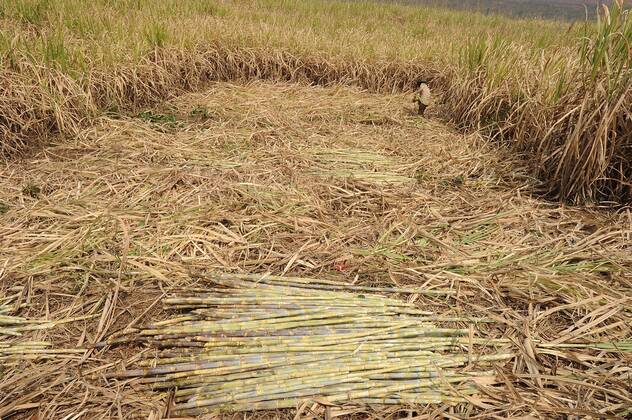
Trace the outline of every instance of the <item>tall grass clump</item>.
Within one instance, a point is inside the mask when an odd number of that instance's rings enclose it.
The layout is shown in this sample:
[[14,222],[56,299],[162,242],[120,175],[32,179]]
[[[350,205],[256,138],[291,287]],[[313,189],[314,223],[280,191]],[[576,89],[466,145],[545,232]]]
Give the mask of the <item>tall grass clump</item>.
[[538,55],[492,37],[474,39],[467,44],[461,54],[459,66],[450,77],[449,87],[445,96],[448,111],[456,124],[467,129],[478,128],[484,130],[498,140],[521,152],[533,162],[534,171],[547,183],[551,192],[560,198],[581,201],[588,199],[609,199],[624,202],[632,200],[632,90],[631,66],[632,62],[632,20],[620,1],[610,8],[604,7],[596,24],[596,29],[587,23],[584,34],[575,49],[563,48],[555,55]]

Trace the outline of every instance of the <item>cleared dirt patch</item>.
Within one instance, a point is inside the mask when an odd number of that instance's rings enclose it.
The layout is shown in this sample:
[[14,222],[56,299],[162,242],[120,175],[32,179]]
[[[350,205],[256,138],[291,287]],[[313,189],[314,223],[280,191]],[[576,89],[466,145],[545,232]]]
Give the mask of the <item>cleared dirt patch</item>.
[[[242,85],[218,83],[203,93],[183,96],[158,108],[145,116],[100,120],[91,128],[47,148],[29,160],[9,162],[0,168],[0,267],[3,292],[16,285],[25,285],[20,316],[55,319],[91,315],[96,317],[28,334],[28,340],[50,340],[58,347],[82,347],[167,316],[157,301],[167,291],[203,281],[189,274],[195,269],[289,274],[352,281],[359,285],[406,286],[457,290],[453,297],[400,296],[438,314],[490,317],[498,321],[493,328],[481,324],[476,334],[493,338],[511,338],[521,357],[497,368],[507,385],[485,391],[481,403],[449,409],[453,414],[538,415],[603,413],[622,416],[630,406],[630,353],[596,350],[594,345],[582,350],[563,348],[566,342],[607,343],[630,340],[632,319],[632,216],[560,207],[531,197],[538,184],[516,168],[509,154],[487,146],[476,136],[463,137],[433,120],[414,117],[407,96],[369,94],[350,88],[261,83]],[[37,412],[41,418],[160,416],[167,404],[167,396],[144,392],[128,381],[106,380],[101,373],[114,366],[123,369],[142,349],[122,345],[49,360],[8,363],[0,380],[0,416],[27,417]],[[349,414],[375,413],[396,418],[400,409],[352,409]],[[430,412],[449,408],[432,406],[416,410]]]

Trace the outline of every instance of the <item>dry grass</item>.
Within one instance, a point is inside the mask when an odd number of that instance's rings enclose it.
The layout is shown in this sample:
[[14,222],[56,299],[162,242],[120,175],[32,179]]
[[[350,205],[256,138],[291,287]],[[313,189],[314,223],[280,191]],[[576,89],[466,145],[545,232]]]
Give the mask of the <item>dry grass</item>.
[[535,174],[547,183],[550,191],[558,197],[582,202],[597,198],[626,203],[632,201],[632,148],[632,71],[630,67],[632,52],[629,46],[632,39],[632,18],[618,1],[614,7],[604,9],[595,34],[588,33],[578,43],[577,50],[565,56],[543,55],[534,57],[532,52],[516,46],[497,36],[469,44],[464,48],[462,61],[470,71],[452,78],[445,96],[454,122],[463,128],[481,128],[492,137],[509,144],[529,156]]
[[75,134],[96,116],[113,112],[128,112],[176,95],[183,90],[195,90],[208,81],[261,79],[309,82],[322,85],[338,83],[360,86],[373,91],[407,91],[419,77],[430,79],[437,92],[443,94],[441,116],[464,129],[479,129],[533,159],[530,172],[545,182],[552,197],[579,202],[598,200],[627,204],[632,198],[630,163],[630,101],[631,89],[629,44],[632,38],[632,20],[612,7],[600,24],[573,25],[539,20],[520,20],[430,8],[351,2],[258,0],[245,7],[240,0],[178,2],[170,0],[156,2],[123,0],[108,3],[71,0],[17,0],[0,8],[0,153],[7,155],[38,144],[54,133]]
[[[496,322],[476,325],[477,337],[509,339],[516,358],[495,368],[501,384],[483,388],[470,404],[382,408],[378,406],[344,406],[328,409],[331,415],[396,419],[409,409],[423,418],[433,416],[531,416],[543,418],[561,415],[592,417],[629,415],[632,358],[624,342],[631,339],[632,217],[628,209],[605,214],[597,209],[568,208],[533,198],[541,186],[506,153],[474,135],[461,136],[432,118],[421,120],[414,116],[408,96],[372,94],[347,87],[259,82],[248,84],[213,83],[206,92],[179,97],[140,117],[99,118],[95,124],[28,157],[3,163],[0,172],[0,276],[4,298],[13,286],[24,285],[23,299],[30,304],[14,315],[50,321],[95,316],[32,333],[16,340],[49,341],[57,348],[86,349],[79,357],[27,361],[4,369],[0,383],[0,416],[54,418],[162,418],[168,405],[163,395],[142,391],[134,381],[107,378],[104,373],[133,365],[143,348],[126,345],[92,349],[92,344],[175,315],[164,311],[159,300],[173,289],[208,285],[191,273],[196,268],[229,272],[265,272],[352,281],[355,285],[454,290],[454,295],[401,294],[397,297],[444,317],[488,317]],[[397,174],[415,182],[375,182],[366,172]],[[299,418],[323,417],[323,406],[306,403],[300,407]],[[249,418],[291,417],[296,411],[249,413]],[[321,176],[327,170],[345,170],[360,176]],[[446,323],[452,329],[466,324]]]
[[401,91],[410,88],[421,73],[431,78],[433,73],[423,66],[412,62],[367,61],[360,59],[356,62],[324,56],[304,56],[277,49],[253,49],[215,44],[194,51],[170,50],[157,50],[131,67],[123,67],[116,71],[93,71],[88,80],[78,81],[59,70],[29,65],[17,71],[10,71],[0,74],[0,84],[3,88],[0,103],[2,111],[0,153],[15,154],[31,144],[57,133],[75,134],[99,113],[133,112],[185,92],[199,89],[210,81],[246,81],[259,79],[313,83],[318,85],[345,84],[358,86],[377,92]]

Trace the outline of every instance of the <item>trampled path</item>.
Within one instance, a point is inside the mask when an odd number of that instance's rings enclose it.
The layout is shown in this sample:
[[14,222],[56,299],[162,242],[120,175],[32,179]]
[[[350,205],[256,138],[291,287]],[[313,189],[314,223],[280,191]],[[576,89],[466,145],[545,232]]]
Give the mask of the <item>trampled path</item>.
[[[1,355],[5,367],[0,378],[0,417],[26,418],[163,418],[168,400],[162,395],[143,391],[135,383],[104,379],[103,373],[112,368],[123,369],[142,349],[128,345],[91,349],[93,343],[166,316],[158,300],[172,288],[195,284],[189,273],[195,269],[331,278],[371,286],[414,286],[457,290],[456,296],[400,296],[438,314],[492,318],[496,323],[477,326],[477,337],[512,338],[516,359],[498,367],[499,383],[489,387],[468,407],[421,407],[418,412],[509,416],[602,413],[621,416],[630,407],[631,353],[595,349],[596,343],[630,341],[632,320],[632,216],[562,206],[534,197],[536,184],[509,156],[475,136],[462,136],[432,118],[418,119],[407,96],[370,94],[343,87],[322,88],[290,84],[253,83],[249,85],[217,84],[202,93],[186,95],[136,117],[102,118],[76,138],[62,139],[27,160],[6,162],[0,169],[0,297],[17,296],[9,303],[22,306],[15,314],[32,319],[75,320],[13,338],[0,335],[2,342],[51,341],[56,349],[89,349],[18,362]],[[396,418],[400,410],[352,408],[347,413]],[[591,348],[569,350],[563,344],[589,342]],[[277,412],[265,415],[288,416],[293,413]]]

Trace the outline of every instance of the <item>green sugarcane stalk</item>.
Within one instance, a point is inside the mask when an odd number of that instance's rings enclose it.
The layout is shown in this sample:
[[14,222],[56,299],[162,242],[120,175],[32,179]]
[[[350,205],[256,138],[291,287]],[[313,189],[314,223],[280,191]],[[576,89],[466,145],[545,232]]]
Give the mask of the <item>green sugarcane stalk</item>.
[[[437,328],[433,322],[492,322],[492,320],[466,317],[437,317],[410,304],[379,296],[356,296],[344,290],[421,293],[415,289],[371,288],[317,280],[247,275],[218,275],[213,281],[227,288],[216,290],[196,289],[163,299],[166,307],[189,310],[180,317],[156,323],[142,330],[138,337],[151,345],[173,349],[160,353],[159,358],[142,360],[136,365],[142,368],[108,375],[112,377],[141,377],[141,383],[153,389],[176,387],[177,412],[188,414],[213,410],[283,406],[301,400],[297,397],[324,396],[333,402],[351,399],[389,403],[414,404],[425,401],[464,402],[447,383],[461,383],[493,372],[481,371],[459,374],[450,370],[467,364],[507,360],[515,356],[509,353],[488,355],[439,353],[443,350],[457,350],[462,346],[505,346],[509,341],[469,338],[469,329]],[[456,387],[457,393],[474,393],[474,387]]]
[[[263,357],[260,361],[244,360],[246,361],[236,360],[231,363],[227,363],[223,361],[215,362],[211,362],[214,364],[199,363],[195,369],[189,369],[188,365],[185,371],[178,371],[156,378],[146,378],[140,381],[143,383],[160,382],[164,382],[181,378],[197,376],[205,376],[222,375],[250,370],[263,369],[269,369],[274,367],[286,365],[289,360],[281,358],[277,359],[267,360]],[[142,369],[131,371],[115,373],[110,375],[119,375],[111,377],[122,377],[151,376],[152,369]],[[332,357],[328,357],[308,355],[303,357],[294,358],[295,363],[303,361],[326,360]]]
[[[191,386],[195,384],[220,382],[225,378],[230,377],[231,374],[226,375],[220,372],[220,376],[213,376],[213,372],[206,374],[204,372],[200,375],[188,375],[188,377],[172,378],[158,378],[157,380],[147,379],[141,379],[141,383],[151,383],[153,388],[160,389],[175,387],[181,388]],[[284,360],[280,363],[276,363],[268,368],[275,369],[293,363],[294,365],[314,363],[325,363],[329,364],[334,363],[340,358],[333,356],[318,356],[308,355],[300,359],[294,358],[290,361]],[[249,366],[245,369],[231,373],[235,375],[257,373],[263,372],[268,366],[264,364],[256,367]],[[367,355],[359,358],[365,363],[369,361],[380,361],[385,364],[386,358],[373,355]]]
[[[251,378],[240,380],[233,380],[220,386],[223,389],[235,388],[240,389],[255,385],[261,386],[267,383],[276,384],[280,381],[293,380],[312,380],[312,378],[337,376],[354,373],[362,377],[369,378],[369,373],[373,370],[379,369],[384,366],[384,361],[380,361],[373,363],[365,361],[354,361],[350,360],[345,363],[339,363],[337,367],[323,368],[322,364],[316,364],[316,363],[289,368],[272,370],[269,375],[263,376],[259,375]],[[432,376],[432,370],[430,370],[426,376]],[[418,371],[431,368],[425,366]],[[438,375],[435,369],[434,378]]]
[[[377,374],[390,372],[408,367],[428,366],[428,361],[403,364],[394,364],[387,367],[378,368],[365,372],[353,374],[349,374],[344,377],[338,378],[334,383],[352,382],[372,374]],[[246,398],[253,398],[251,392],[242,393],[231,396],[232,395],[226,395],[206,400],[199,400],[176,407],[176,410],[180,410],[200,407],[210,405],[216,405]],[[412,381],[414,383],[399,384],[388,387],[382,387],[376,389],[387,390],[393,389],[393,392],[401,391],[420,387],[428,387],[438,382],[429,378],[428,380]],[[288,391],[295,391],[307,387],[304,381],[299,380],[295,381],[290,380],[283,383],[283,390]],[[280,384],[275,383],[271,385],[265,385],[257,387],[255,395],[258,399],[273,390],[279,390]],[[441,380],[447,382],[459,382],[463,380],[463,376],[441,378]],[[368,390],[366,395],[363,394],[359,396],[379,396],[381,393],[374,393]],[[322,377],[310,378],[317,383]],[[337,398],[342,394],[337,394],[332,397]]]
[[[444,379],[440,381],[436,380],[415,381],[415,383],[397,384],[383,387],[349,391],[328,396],[322,398],[331,403],[353,400],[359,398],[378,397],[387,396],[396,392],[418,388],[425,388],[439,385],[443,383],[460,382],[463,378],[456,377]],[[208,409],[217,408],[223,406],[231,408],[240,403],[244,403],[239,398],[247,398],[247,403],[252,407],[265,400],[270,397],[263,395],[258,395],[248,398],[251,393],[244,393],[231,396],[218,397],[206,400],[199,400],[188,403],[177,405],[174,409],[175,413],[180,414],[200,414],[203,412],[193,411],[189,411],[202,408]],[[277,400],[282,405],[284,401],[292,401],[292,398],[287,400]],[[237,403],[230,406],[226,404]],[[317,393],[310,395],[319,395]]]
[[[348,290],[352,291],[400,293],[411,294],[434,295],[454,295],[456,291],[448,289],[429,289],[405,288],[377,287],[361,286],[336,282],[323,283],[322,281],[316,280],[309,282],[295,283],[282,281],[283,277],[268,277],[261,279],[240,277],[249,275],[238,275],[240,280],[244,280],[258,285],[281,286],[287,289],[323,290],[330,291],[337,291]],[[241,285],[244,283],[237,283],[233,277],[227,283],[223,277],[222,279],[215,279],[216,282],[226,285]],[[386,299],[390,301],[397,302],[396,300],[386,298],[379,296],[370,296],[374,298]]]
[[[255,380],[264,380],[271,375],[297,377],[305,376],[312,371],[323,371],[323,362],[328,366],[338,366],[342,368],[353,369],[357,368],[361,369],[365,368],[370,363],[376,363],[380,366],[387,362],[387,358],[374,357],[366,358],[354,358],[351,356],[343,359],[339,358],[312,359],[312,361],[305,361],[304,363],[296,364],[287,363],[270,371],[252,371],[212,378],[206,378],[215,383],[226,382],[235,382],[244,379],[258,378]],[[191,393],[191,390],[184,390],[180,389],[175,393]]]
[[[277,391],[282,386],[287,386],[291,383],[286,378],[276,375],[270,378],[266,377],[248,380],[227,383],[201,387],[177,393],[178,397],[194,398],[192,401],[214,394],[221,393],[223,394],[233,392],[236,390],[241,392],[254,387],[260,392],[264,392],[263,387],[267,382]],[[296,383],[303,384],[311,384],[314,382],[319,382],[324,378],[339,379],[344,377],[339,375],[350,374],[341,368],[338,372],[330,372],[326,375],[319,375],[318,371],[313,374],[301,375],[297,373],[294,378]],[[436,371],[430,370],[426,374],[411,378],[414,380],[444,377],[459,377],[465,379],[481,376],[489,376],[489,372],[481,372],[486,375],[474,375],[470,373],[460,375],[450,372],[444,372],[440,374]],[[363,386],[370,387],[384,385],[385,380],[375,380],[371,377],[380,375],[371,375],[365,376],[357,376]],[[316,394],[328,395],[332,393],[331,383],[319,390]],[[352,388],[356,387],[361,385],[353,385]]]
[[[466,345],[473,344],[483,346],[499,346],[508,344],[508,340],[504,339],[493,339],[495,340],[476,338],[470,339],[466,337],[451,336],[449,337],[413,337],[409,339],[395,339],[371,340],[371,337],[359,337],[352,342],[349,338],[345,341],[341,341],[342,338],[347,338],[349,336],[335,335],[329,335],[327,336],[321,336],[287,337],[283,336],[265,337],[229,337],[219,338],[199,337],[200,340],[206,341],[205,346],[206,350],[218,347],[223,348],[240,347],[244,348],[253,346],[258,347],[278,345],[289,345],[295,343],[306,343],[334,342],[338,345],[344,345],[350,343],[363,343],[364,348],[373,346],[404,345],[419,346],[419,350],[425,347],[433,348],[436,345],[446,344],[453,345]],[[191,339],[198,339],[198,337],[192,336]]]

